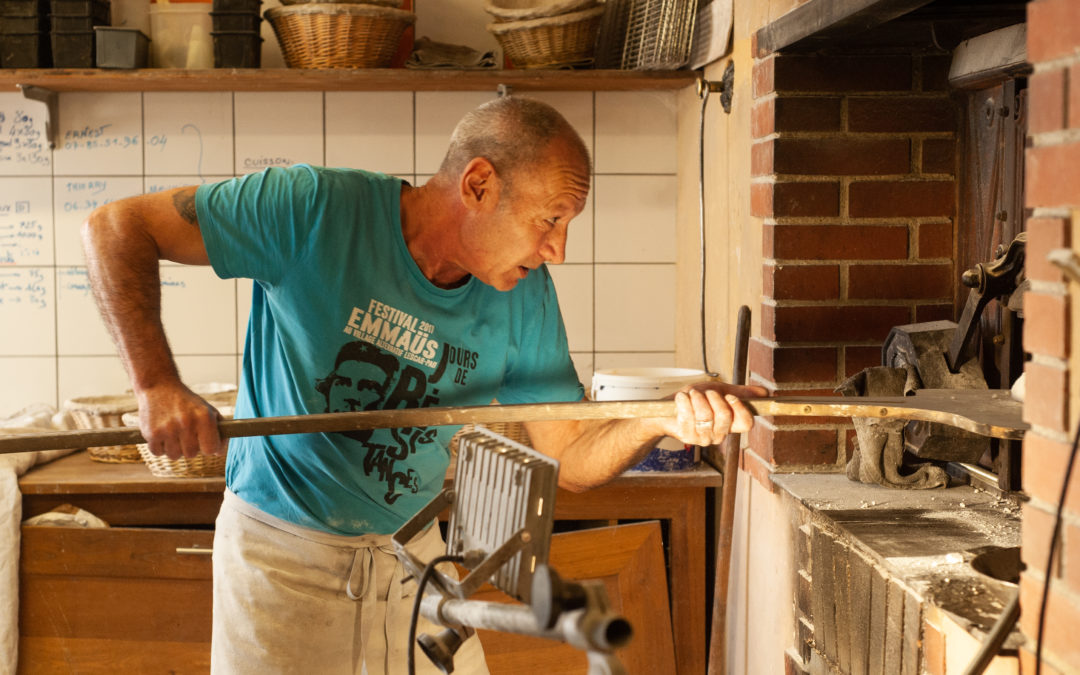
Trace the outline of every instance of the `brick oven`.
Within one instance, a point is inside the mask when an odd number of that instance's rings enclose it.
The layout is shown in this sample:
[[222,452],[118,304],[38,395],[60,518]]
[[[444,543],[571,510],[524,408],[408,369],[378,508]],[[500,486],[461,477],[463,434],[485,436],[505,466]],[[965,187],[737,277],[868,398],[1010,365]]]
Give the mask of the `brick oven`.
[[[961,540],[969,529],[1021,546],[1020,625],[988,672],[1033,672],[1048,549],[1077,418],[1074,338],[1071,298],[1080,288],[1045,259],[1050,250],[1071,247],[1080,193],[1080,3],[1073,0],[996,1],[900,0],[735,2],[731,56],[736,74],[733,112],[710,120],[728,165],[744,162],[749,181],[714,160],[706,172],[744,186],[707,201],[711,239],[731,248],[760,241],[761,284],[721,271],[706,279],[745,297],[759,291],[749,358],[750,379],[781,395],[830,394],[847,378],[882,361],[882,343],[894,326],[960,318],[968,295],[960,275],[977,263],[991,261],[1022,232],[1027,236],[1022,308],[990,303],[980,320],[979,359],[989,387],[1008,389],[1026,372],[1025,420],[1032,426],[1022,444],[997,443],[980,461],[984,501],[904,491],[881,498],[895,502],[889,514],[865,495],[841,508],[833,508],[852,449],[853,427],[834,418],[772,418],[760,420],[744,443],[732,590],[727,601],[727,672],[808,672],[958,673],[964,670],[1010,591],[981,607],[976,587],[922,586],[890,573],[907,532],[900,520],[928,518],[937,524],[911,543],[943,566],[972,562]],[[1080,479],[1074,479],[1062,522],[1042,638],[1042,673],[1080,673],[1080,643],[1072,636],[1080,626]],[[712,268],[745,263],[746,253],[708,249]],[[782,659],[768,658],[770,625],[786,646]],[[958,70],[957,51],[969,47],[977,54]],[[723,62],[707,67],[706,78],[719,80]],[[1023,54],[1003,54],[1018,34]],[[711,346],[726,347],[722,335]]]

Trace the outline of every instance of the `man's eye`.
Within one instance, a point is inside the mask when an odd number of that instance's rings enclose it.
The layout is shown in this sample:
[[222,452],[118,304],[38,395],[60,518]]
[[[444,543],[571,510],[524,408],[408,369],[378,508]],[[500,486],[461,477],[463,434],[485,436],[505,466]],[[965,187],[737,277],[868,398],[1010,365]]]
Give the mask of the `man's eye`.
[[545,221],[549,226],[554,227],[558,224],[560,217],[553,217],[555,218],[550,218],[545,220]]

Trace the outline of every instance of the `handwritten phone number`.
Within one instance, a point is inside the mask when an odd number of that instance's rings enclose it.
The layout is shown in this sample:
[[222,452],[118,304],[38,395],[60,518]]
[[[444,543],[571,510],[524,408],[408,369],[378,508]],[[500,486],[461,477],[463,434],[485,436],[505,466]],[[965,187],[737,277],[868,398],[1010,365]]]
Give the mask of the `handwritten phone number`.
[[95,150],[115,148],[123,149],[136,146],[140,143],[139,135],[130,135],[81,140],[71,140],[65,141],[63,148],[66,150]]

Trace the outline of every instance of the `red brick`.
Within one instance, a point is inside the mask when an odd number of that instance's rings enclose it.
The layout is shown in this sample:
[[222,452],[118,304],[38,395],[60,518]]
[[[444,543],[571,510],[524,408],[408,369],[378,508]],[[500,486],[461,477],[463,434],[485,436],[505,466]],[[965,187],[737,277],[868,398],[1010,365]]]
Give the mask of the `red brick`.
[[1025,185],[1026,205],[1030,207],[1052,207],[1080,205],[1080,143],[1076,142],[1070,144],[1028,148],[1026,152],[1026,176]]
[[839,265],[788,265],[780,264],[764,266],[765,281],[763,295],[780,300],[830,300],[839,298]]
[[1027,4],[1027,60],[1033,64],[1075,54],[1080,44],[1080,4],[1073,0],[1044,0]]
[[773,373],[772,352],[773,346],[763,341],[760,338],[754,337],[748,341],[747,364],[748,371],[747,378],[749,382],[755,375],[771,382]]
[[915,308],[915,316],[914,321],[918,323],[943,320],[954,320],[957,318],[955,308],[950,304],[945,305],[935,304],[928,305],[917,305]]
[[952,221],[942,223],[923,223],[918,225],[917,236],[918,245],[917,258],[924,260],[938,258],[952,258],[954,254],[953,233]]
[[952,265],[948,264],[878,265],[853,265],[849,267],[847,296],[852,299],[943,299],[952,297],[955,284]]
[[926,56],[921,59],[921,73],[922,91],[951,91],[952,87],[949,82],[948,76],[952,61],[951,55],[943,55],[941,56]]
[[751,203],[751,215],[759,217],[768,217],[773,215],[773,193],[774,183],[752,183],[750,187]]
[[836,376],[838,352],[837,348],[831,347],[806,348],[802,347],[781,347],[757,341],[749,346],[754,352],[752,359],[755,363],[754,372],[773,383],[800,383],[826,381],[833,381]]
[[776,493],[776,487],[771,478],[773,467],[759,455],[750,448],[746,448],[741,454],[740,470],[745,471],[756,481],[770,493]]
[[799,307],[775,307],[774,312],[774,326],[761,325],[765,337],[779,342],[850,342],[883,341],[894,326],[903,325],[912,321],[909,308],[893,306],[803,306]]
[[1058,130],[1065,127],[1066,112],[1065,81],[1066,69],[1061,68],[1053,70],[1036,73],[1029,77],[1029,133],[1039,133]]
[[[1051,582],[1043,640],[1043,657],[1060,664],[1069,664],[1064,672],[1076,673],[1075,664],[1080,663],[1080,640],[1076,640],[1076,630],[1080,623],[1080,604],[1061,591],[1062,587]],[[1039,609],[1042,600],[1043,582],[1032,574],[1026,574],[1022,576],[1020,591],[1021,607],[1026,609],[1020,614],[1024,633],[1029,637],[1029,644],[1032,649],[1037,633]],[[1051,672],[1044,667],[1043,674]]]
[[751,114],[751,138],[758,139],[767,136],[775,132],[776,127],[775,123],[776,117],[775,113],[776,105],[776,98],[766,100],[757,102],[753,106]]
[[836,465],[838,454],[838,432],[834,429],[777,429],[771,433],[771,461],[778,466],[813,465]]
[[930,138],[922,141],[922,159],[921,172],[926,173],[956,175],[956,143],[954,139],[948,138]]
[[775,184],[773,194],[773,209],[775,217],[827,217],[839,215],[839,184],[835,182],[787,182]]
[[752,70],[752,95],[755,99],[775,91],[775,56],[769,56],[769,57],[755,61]]
[[831,56],[779,55],[775,62],[774,86],[777,92],[836,92],[909,91],[912,86],[912,65],[910,57],[896,56]]
[[1025,366],[1026,379],[1025,388],[1025,401],[1023,419],[1031,424],[1048,428],[1054,431],[1065,432],[1067,427],[1067,413],[1068,385],[1067,374],[1064,369],[1030,361]]
[[[1054,514],[1048,511],[1026,503],[1022,507],[1021,548],[1023,552],[1023,560],[1030,570],[1040,575],[1045,574],[1050,541],[1053,533],[1054,519]],[[1055,556],[1054,568],[1052,572],[1055,581],[1060,574],[1062,558],[1060,550],[1061,540],[1058,544],[1059,549]]]
[[1068,128],[1080,128],[1080,65],[1074,64],[1069,70],[1068,86],[1067,121]]
[[[1023,440],[1022,473],[1024,491],[1033,498],[1048,503],[1056,503],[1059,498],[1072,444],[1051,439],[1034,432],[1027,432]],[[1074,513],[1080,512],[1080,481],[1074,476],[1070,483],[1066,501],[1067,508]]]
[[1025,351],[1062,359],[1066,358],[1069,341],[1069,317],[1068,304],[1063,296],[1030,292],[1024,293],[1024,310],[1023,343]]
[[858,181],[851,184],[849,188],[849,214],[853,217],[919,217],[950,216],[954,213],[956,196],[954,181]]
[[808,175],[876,175],[905,174],[910,171],[911,159],[910,141],[906,139],[878,139],[837,137],[820,139],[782,137],[775,141],[775,172],[779,174]]
[[882,365],[882,350],[880,346],[849,346],[845,346],[844,373],[844,378],[850,377],[858,373],[867,368],[874,367]]
[[909,249],[909,229],[903,225],[775,225],[762,228],[766,239],[765,256],[778,259],[801,260],[898,260],[907,258]]
[[781,132],[822,131],[839,131],[841,127],[841,99],[834,97],[792,97],[777,97],[775,105],[775,129]]
[[1041,281],[1060,282],[1063,278],[1061,271],[1047,260],[1047,256],[1052,250],[1071,246],[1071,235],[1068,220],[1061,218],[1032,218],[1028,220],[1026,229],[1028,236],[1025,259],[1025,274],[1029,279]]
[[777,141],[771,140],[753,143],[751,147],[751,176],[757,176],[769,175],[774,173],[774,148]]
[[853,97],[848,100],[848,130],[855,132],[948,132],[956,130],[959,110],[948,97]]

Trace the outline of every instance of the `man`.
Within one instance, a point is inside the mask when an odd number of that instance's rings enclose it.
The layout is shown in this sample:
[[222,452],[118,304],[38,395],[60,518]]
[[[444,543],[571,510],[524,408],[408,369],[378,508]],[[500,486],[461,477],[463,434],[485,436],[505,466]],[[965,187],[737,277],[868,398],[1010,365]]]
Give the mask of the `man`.
[[[305,166],[269,170],[222,183],[132,198],[97,209],[82,229],[94,292],[129,374],[140,405],[140,427],[153,452],[175,457],[222,451],[213,409],[180,382],[161,326],[157,260],[212,265],[219,276],[255,278],[236,418],[321,412],[334,404],[330,391],[352,376],[340,369],[352,350],[365,353],[363,389],[377,391],[381,408],[582,400],[584,394],[568,354],[565,333],[546,263],[562,263],[568,224],[584,209],[591,165],[583,142],[550,105],[508,96],[483,105],[458,123],[438,174],[419,189],[383,174]],[[215,528],[214,561],[213,669],[217,672],[402,672],[413,581],[404,579],[389,542],[389,535],[440,491],[448,463],[447,443],[455,427],[378,430],[365,436],[313,434],[234,439],[229,451],[226,497]],[[710,384],[676,394],[677,416],[671,418],[526,423],[535,448],[560,460],[560,485],[575,491],[602,484],[637,463],[660,438],[668,434],[691,444],[716,444],[730,431],[746,431],[753,420],[734,395],[761,394],[757,389]],[[456,672],[486,672],[478,642],[470,638],[455,659]],[[443,552],[437,526],[410,544],[423,561]]]

